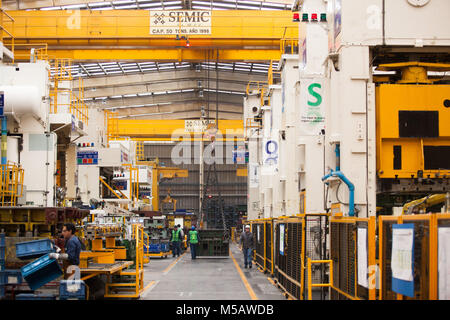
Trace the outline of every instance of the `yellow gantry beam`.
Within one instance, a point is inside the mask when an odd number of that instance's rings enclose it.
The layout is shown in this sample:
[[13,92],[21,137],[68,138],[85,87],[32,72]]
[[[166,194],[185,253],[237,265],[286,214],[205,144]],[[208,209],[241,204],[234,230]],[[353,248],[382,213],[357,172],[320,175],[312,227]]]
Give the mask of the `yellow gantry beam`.
[[[139,120],[117,119],[117,132],[114,132],[114,135],[120,137],[129,137],[135,140],[170,140],[177,141],[185,139],[189,139],[193,136],[199,136],[202,132],[191,132],[186,129],[186,124],[185,120]],[[218,120],[218,135],[216,136],[217,140],[241,139],[243,135],[243,120]]]
[[[5,26],[14,36],[16,44],[27,44],[48,43],[48,56],[71,58],[75,60],[166,60],[188,61],[212,59],[229,60],[248,60],[255,61],[280,59],[280,39],[291,38],[298,38],[298,23],[292,22],[292,12],[286,11],[227,10],[211,11],[211,34],[187,35],[190,46],[186,47],[186,40],[176,40],[176,35],[159,35],[151,32],[150,24],[151,10],[125,10],[103,11],[73,10],[53,11],[11,11],[7,12],[14,18],[14,24],[8,21],[4,21]],[[16,53],[21,58],[28,53],[28,48],[18,47]]]

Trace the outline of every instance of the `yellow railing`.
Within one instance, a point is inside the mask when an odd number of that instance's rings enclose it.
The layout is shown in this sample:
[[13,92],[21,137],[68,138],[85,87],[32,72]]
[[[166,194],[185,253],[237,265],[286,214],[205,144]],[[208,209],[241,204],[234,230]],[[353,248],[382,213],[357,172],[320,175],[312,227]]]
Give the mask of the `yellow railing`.
[[246,121],[245,127],[248,129],[249,128],[262,128],[262,118],[258,118],[250,117],[245,119]]
[[138,201],[139,193],[139,168],[135,167],[134,168],[132,164],[122,164],[122,166],[125,166],[129,168],[130,182],[129,191],[130,189],[130,194],[129,199],[133,201]]
[[104,111],[105,119],[106,135],[107,143],[108,148],[109,146],[109,140],[113,140],[118,138],[118,121],[117,114],[118,113],[106,110]]
[[[311,260],[309,257],[307,260],[308,284],[308,300],[312,300],[312,288],[315,287],[332,287],[333,281],[333,261],[331,260]],[[315,263],[328,263],[329,265],[329,282],[327,283],[312,283],[312,264]]]
[[299,43],[298,38],[284,38],[280,39],[280,48],[281,54],[298,54],[298,45]]
[[0,166],[0,175],[1,181],[0,190],[1,202],[1,206],[15,206],[17,203],[17,198],[23,196],[23,186],[24,170],[19,166],[11,162],[7,162],[9,163]]
[[[253,91],[257,91],[260,96],[260,100],[261,106],[264,105],[264,99],[265,95],[268,91],[268,86],[269,86],[268,82],[264,81],[250,81],[247,85],[246,90],[246,94],[249,95],[249,94],[255,92]],[[270,103],[270,96],[269,98],[269,105]]]
[[136,162],[140,161],[144,161],[145,160],[144,147],[143,141],[136,141]]
[[[14,53],[14,58],[13,63],[16,60],[26,60],[30,59],[30,61],[42,60],[49,61],[48,50],[48,43],[36,43],[32,44],[22,43],[16,43],[12,40],[13,41],[3,44],[7,47],[10,47],[12,52]],[[28,48],[30,51],[29,53],[19,53]],[[32,54],[30,49],[34,49],[34,52]]]
[[[121,271],[120,274],[122,276],[131,276],[135,278],[133,282],[113,283],[107,283],[105,286],[106,292],[104,297],[109,298],[138,298],[144,289],[144,231],[143,226],[136,224],[132,224],[132,238],[135,242],[136,254],[134,270],[125,271]],[[117,293],[112,291],[120,291]]]
[[[4,43],[3,42],[4,34],[3,35],[4,32],[9,36],[11,37],[11,51],[13,54],[14,56],[15,40],[15,39],[12,33],[4,27],[3,22],[3,16],[6,16],[12,23],[13,29],[15,20],[4,10],[1,7],[0,10],[0,42]],[[0,7],[1,5],[1,0],[0,2]],[[13,61],[14,63],[14,58]]]
[[274,74],[282,75],[281,74],[281,72],[275,71],[273,71],[273,64],[274,60],[271,60],[270,63],[268,71],[268,84],[269,86],[273,84],[274,82]]
[[[58,107],[66,106],[68,110],[67,111],[75,116],[86,124],[88,123],[88,106],[83,102],[84,92],[83,80],[79,76],[78,94],[75,94],[72,89],[60,88],[60,81],[72,81],[73,77],[71,72],[72,60],[70,59],[53,59],[50,64],[53,74],[49,74],[50,79],[54,84],[52,91],[50,93],[51,101],[51,105],[50,107],[51,113],[58,113]],[[58,101],[58,94],[68,94],[69,98],[67,103],[62,103]],[[45,58],[44,54],[41,55]]]

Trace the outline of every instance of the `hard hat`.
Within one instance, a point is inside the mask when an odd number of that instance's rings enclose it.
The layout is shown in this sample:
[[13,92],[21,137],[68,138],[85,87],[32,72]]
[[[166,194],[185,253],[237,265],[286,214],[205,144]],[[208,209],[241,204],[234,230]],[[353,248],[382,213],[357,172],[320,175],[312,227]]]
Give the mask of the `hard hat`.
[[246,229],[249,228],[250,230],[250,225],[246,225],[245,227]]
[[194,230],[195,230],[195,226],[192,226],[191,229]]

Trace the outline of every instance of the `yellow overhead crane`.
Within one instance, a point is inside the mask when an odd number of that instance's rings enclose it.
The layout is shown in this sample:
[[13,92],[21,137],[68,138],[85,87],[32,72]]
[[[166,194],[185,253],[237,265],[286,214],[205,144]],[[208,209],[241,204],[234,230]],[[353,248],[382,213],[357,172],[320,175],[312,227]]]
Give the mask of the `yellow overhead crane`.
[[152,31],[151,20],[156,12],[149,10],[124,10],[102,11],[76,10],[57,10],[53,11],[7,11],[13,19],[3,21],[3,28],[9,31],[4,40],[6,45],[14,49],[16,61],[29,61],[31,47],[36,48],[40,45],[47,50],[47,55],[56,58],[70,58],[75,61],[86,60],[143,60],[166,61],[203,61],[207,59],[225,61],[266,61],[280,58],[284,39],[298,39],[298,23],[292,21],[292,12],[284,11],[226,10],[204,11],[210,14],[210,31],[203,34],[157,34]]
[[[110,117],[106,121],[108,122],[107,127],[107,135],[109,140],[117,139],[123,137],[128,137],[137,141],[181,141],[185,139],[195,141],[202,139],[205,141],[211,141],[206,137],[202,137],[203,131],[194,132],[187,128],[186,120],[141,120],[119,119]],[[217,137],[217,140],[238,140],[243,139],[243,120],[218,120],[218,131],[223,137]],[[110,121],[115,125],[109,125]]]

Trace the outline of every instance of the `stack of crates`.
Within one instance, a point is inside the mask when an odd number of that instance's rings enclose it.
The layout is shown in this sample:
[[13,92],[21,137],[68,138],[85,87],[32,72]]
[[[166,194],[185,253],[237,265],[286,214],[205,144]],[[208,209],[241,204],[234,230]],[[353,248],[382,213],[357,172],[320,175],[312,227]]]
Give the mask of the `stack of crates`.
[[21,272],[23,277],[27,282],[29,286],[32,290],[35,290],[63,275],[63,273],[56,259],[50,258],[49,254],[46,254],[21,268]]
[[50,239],[42,239],[38,240],[16,243],[16,257],[20,259],[33,259],[38,258],[46,254],[54,252],[54,247]]
[[50,239],[41,239],[43,240],[38,240],[16,243],[16,256],[21,259],[31,259],[38,258],[20,269],[23,277],[27,282],[29,286],[32,290],[35,290],[55,279],[61,276],[63,273],[56,259],[50,258],[48,254],[55,251],[53,244]]
[[59,293],[59,299],[62,300],[85,300],[86,291],[85,286],[85,284],[83,280],[61,280],[60,282]]
[[5,294],[5,277],[1,275],[5,269],[5,235],[4,233],[0,233],[0,299],[4,298]]

